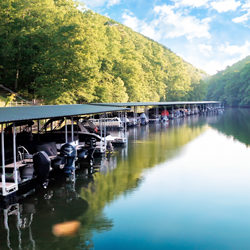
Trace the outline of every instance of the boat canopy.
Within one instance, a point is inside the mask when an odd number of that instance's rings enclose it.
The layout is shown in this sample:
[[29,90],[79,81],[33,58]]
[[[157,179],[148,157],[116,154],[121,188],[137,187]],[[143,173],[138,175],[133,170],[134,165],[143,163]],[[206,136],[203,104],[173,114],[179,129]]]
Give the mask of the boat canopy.
[[163,110],[161,113],[162,116],[168,116],[169,115],[169,111],[167,110]]
[[217,101],[177,101],[173,102],[135,102],[117,103],[89,103],[92,105],[98,105],[113,106],[124,107],[141,106],[165,106],[182,105],[194,105],[211,104],[221,104],[221,102]]
[[8,107],[4,107],[0,108],[0,123],[7,123],[21,121],[32,120],[36,120],[50,118],[54,118],[83,115],[93,114],[100,113],[118,111],[126,111],[126,110],[130,111],[130,109],[128,108],[109,106],[94,105],[84,104],[77,104],[73,105],[55,105],[33,106],[26,106]]

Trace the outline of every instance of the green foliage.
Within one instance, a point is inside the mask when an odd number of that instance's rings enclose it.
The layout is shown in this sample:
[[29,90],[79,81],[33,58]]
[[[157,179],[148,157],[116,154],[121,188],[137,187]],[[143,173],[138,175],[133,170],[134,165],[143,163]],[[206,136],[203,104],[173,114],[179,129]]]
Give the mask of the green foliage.
[[104,102],[149,101],[163,101],[203,99],[205,89],[201,78],[204,73],[184,61],[167,48],[133,31],[129,28],[110,19],[88,10],[80,11],[79,4],[73,0],[2,0],[0,4],[0,55],[2,59],[0,63],[0,83],[28,97],[43,100],[45,104],[75,103]]
[[230,67],[229,66],[223,71],[219,72],[215,75],[210,78],[208,82],[208,87],[207,98],[211,100],[216,100],[223,101],[226,105],[231,106],[236,106],[249,107],[250,105],[250,56],[249,56]]

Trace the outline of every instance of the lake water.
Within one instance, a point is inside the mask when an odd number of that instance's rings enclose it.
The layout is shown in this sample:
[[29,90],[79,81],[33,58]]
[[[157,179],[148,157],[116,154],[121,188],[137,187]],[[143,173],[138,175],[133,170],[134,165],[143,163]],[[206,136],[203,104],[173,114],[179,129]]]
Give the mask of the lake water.
[[[38,192],[27,197],[11,207],[2,211],[1,215],[0,236],[0,249],[93,249],[97,250],[110,249],[122,250],[133,249],[154,250],[179,249],[195,250],[212,249],[228,249],[239,250],[250,249],[250,148],[250,110],[238,109],[227,109],[224,115],[212,115],[192,116],[172,121],[168,124],[152,124],[148,126],[128,129],[128,147],[115,150],[114,154],[101,161],[99,171],[93,171],[84,169],[76,170],[76,183],[52,182],[47,190]],[[78,221],[80,225],[76,233],[69,235],[59,235],[55,233],[55,225],[67,221]]]

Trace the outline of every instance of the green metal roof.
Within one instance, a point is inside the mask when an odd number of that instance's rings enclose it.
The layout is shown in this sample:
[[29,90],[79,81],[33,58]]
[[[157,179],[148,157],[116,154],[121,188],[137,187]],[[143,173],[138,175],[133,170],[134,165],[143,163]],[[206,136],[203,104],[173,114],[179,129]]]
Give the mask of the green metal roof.
[[181,105],[191,105],[208,104],[220,104],[220,102],[218,101],[180,101],[178,102],[135,102],[117,103],[92,103],[91,105],[115,106],[120,107],[137,106],[164,106]]
[[126,108],[110,106],[106,106],[82,104],[77,104],[75,105],[56,105],[34,106],[28,106],[8,107],[4,107],[0,108],[0,123],[4,123],[11,122],[26,120],[35,120],[48,118],[59,117],[73,116],[91,114],[116,111],[131,110]]

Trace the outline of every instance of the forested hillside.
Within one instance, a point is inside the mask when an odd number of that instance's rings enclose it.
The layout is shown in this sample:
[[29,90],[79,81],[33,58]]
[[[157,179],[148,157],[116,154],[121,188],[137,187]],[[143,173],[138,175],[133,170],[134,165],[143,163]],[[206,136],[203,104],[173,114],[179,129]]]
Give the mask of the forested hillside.
[[207,100],[217,100],[221,101],[225,103],[225,105],[231,106],[250,107],[250,56],[249,56],[235,64],[230,67],[229,66],[223,71],[218,72],[218,73],[210,78],[208,82],[208,89]]
[[36,99],[43,100],[45,104],[107,102],[146,101],[202,100],[205,95],[206,85],[201,78],[207,74],[184,61],[167,48],[133,31],[129,28],[108,18],[88,10],[82,11],[82,7],[72,0],[0,0],[0,83],[16,91],[28,99]]

